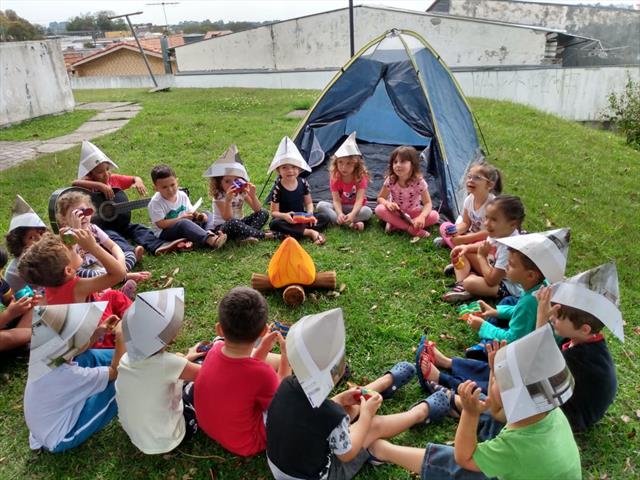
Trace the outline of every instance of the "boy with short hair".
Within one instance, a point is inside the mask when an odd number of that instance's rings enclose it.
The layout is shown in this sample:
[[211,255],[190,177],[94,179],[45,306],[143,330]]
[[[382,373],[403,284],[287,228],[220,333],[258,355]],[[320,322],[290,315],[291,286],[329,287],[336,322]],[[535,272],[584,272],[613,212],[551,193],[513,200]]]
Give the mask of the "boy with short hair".
[[[33,311],[33,329],[28,374],[24,396],[24,417],[30,432],[29,439],[30,447],[35,450],[43,448],[51,452],[62,452],[77,446],[108,424],[117,412],[113,380],[118,376],[116,368],[124,349],[120,325],[112,326],[119,320],[114,315],[102,326],[98,325],[106,307],[106,302],[79,304],[36,306]],[[96,340],[113,327],[115,334],[115,349],[87,350]]]
[[537,294],[539,302],[538,315],[538,329],[551,321],[557,336],[567,339],[561,349],[565,360],[575,379],[574,395],[562,408],[574,432],[580,432],[589,428],[602,418],[615,398],[617,387],[615,366],[602,331],[605,325],[620,341],[624,341],[622,316],[618,308],[619,301],[618,278],[615,264],[608,263],[577,275],[563,282],[539,290]]
[[209,212],[196,212],[185,192],[178,190],[178,179],[173,169],[167,165],[156,165],[151,172],[151,177],[156,191],[148,205],[149,216],[153,226],[154,234],[163,241],[173,241],[183,238],[198,245],[215,249],[221,248],[226,241],[227,237],[223,232],[216,234],[213,230],[213,215]]
[[[279,331],[269,332],[267,303],[262,295],[252,288],[237,287],[229,291],[220,302],[218,309],[217,335],[224,337],[224,341],[215,342],[206,357],[195,384],[195,409],[199,427],[210,437],[235,455],[250,456],[265,450],[266,445],[266,434],[264,422],[264,415],[282,379],[290,374],[285,344]],[[280,347],[281,355],[268,354],[277,341]],[[261,340],[259,346],[254,348],[257,340]]]
[[[480,389],[470,380],[460,385],[459,394],[463,408],[455,439],[455,447],[429,443],[425,449],[400,446],[381,440],[374,443],[369,450],[378,460],[397,464],[421,476],[422,480],[437,479],[450,479],[484,480],[488,478],[570,480],[582,478],[579,453],[568,421],[560,408],[572,395],[573,378],[556,346],[551,328],[547,326],[507,345],[503,340],[501,347],[496,343],[487,345],[491,367],[489,396],[482,399]],[[482,414],[488,409],[495,420],[508,423],[495,438],[478,444],[476,431]]]
[[[140,195],[147,195],[147,190],[141,177],[116,174],[111,172],[111,168],[119,168],[116,164],[94,144],[88,141],[82,141],[81,154],[77,175],[77,179],[72,182],[73,186],[80,187],[95,192],[102,192],[107,199],[114,199],[114,188],[125,190],[134,187]],[[180,239],[173,242],[164,242],[157,238],[150,229],[143,225],[129,222],[126,227],[117,229],[103,228],[106,234],[125,251],[133,249],[126,239],[132,240],[154,255],[159,255],[183,248],[184,239]],[[136,250],[136,256],[141,257],[143,252]]]
[[204,354],[196,351],[197,345],[190,349],[186,356],[167,352],[166,348],[175,340],[181,328],[184,315],[184,291],[181,287],[164,290],[140,293],[123,318],[122,327],[127,351],[120,360],[118,368],[118,377],[115,384],[120,423],[134,445],[145,454],[157,454],[169,452],[178,446],[187,436],[191,436],[198,429],[187,423],[189,412],[183,381],[194,382],[201,366],[193,361]]

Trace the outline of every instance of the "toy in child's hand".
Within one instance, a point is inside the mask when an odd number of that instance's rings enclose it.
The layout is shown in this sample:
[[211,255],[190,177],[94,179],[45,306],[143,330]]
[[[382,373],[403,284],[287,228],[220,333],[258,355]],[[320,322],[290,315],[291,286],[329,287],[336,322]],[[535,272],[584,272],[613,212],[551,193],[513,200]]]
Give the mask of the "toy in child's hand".
[[201,344],[196,347],[196,352],[200,353],[204,352],[208,352],[213,346],[214,345],[213,342],[202,342]]
[[449,225],[445,230],[446,235],[449,236],[453,236],[457,234],[457,227],[454,225]]
[[247,182],[240,178],[236,178],[233,182],[233,186],[236,190],[241,191],[246,188],[247,184]]
[[281,336],[286,339],[288,333],[291,326],[291,325],[281,322],[277,321],[277,320],[272,323],[270,327],[270,331],[276,331],[280,332]]
[[413,225],[413,220],[410,215],[405,212],[404,212],[401,210],[397,210],[396,212],[399,217],[404,221],[411,225]]
[[355,399],[359,402],[362,396],[366,399],[364,400],[369,400],[372,396],[376,392],[372,390],[363,388],[360,388],[359,390],[355,392]]
[[36,295],[32,288],[28,285],[26,285],[26,286],[19,290],[14,294],[14,299],[17,301],[26,296],[32,298]]
[[78,212],[82,214],[82,215],[86,217],[90,217],[93,216],[94,212],[94,209],[92,208],[77,208],[79,209],[75,209],[74,212]]
[[292,218],[294,223],[299,224],[303,224],[310,223],[316,220],[314,215],[312,213],[302,212],[293,212],[291,215]]
[[69,229],[65,231],[64,231],[61,235],[62,240],[65,245],[73,245],[77,243],[77,239],[74,233],[73,229]]
[[461,315],[469,314],[473,314],[482,312],[482,309],[479,303],[479,301],[475,301],[468,304],[463,304],[458,307],[458,313]]
[[464,260],[462,256],[459,256],[457,260],[454,264],[454,268],[458,270],[464,268],[465,264]]

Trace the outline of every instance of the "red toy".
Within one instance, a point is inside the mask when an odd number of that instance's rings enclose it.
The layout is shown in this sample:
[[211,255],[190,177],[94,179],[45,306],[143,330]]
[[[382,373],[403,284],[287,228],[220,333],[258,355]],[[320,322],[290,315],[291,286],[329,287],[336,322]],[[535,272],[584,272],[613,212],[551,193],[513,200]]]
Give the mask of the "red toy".
[[291,214],[291,215],[295,224],[303,224],[310,223],[315,220],[315,216],[311,213],[301,212],[295,212]]

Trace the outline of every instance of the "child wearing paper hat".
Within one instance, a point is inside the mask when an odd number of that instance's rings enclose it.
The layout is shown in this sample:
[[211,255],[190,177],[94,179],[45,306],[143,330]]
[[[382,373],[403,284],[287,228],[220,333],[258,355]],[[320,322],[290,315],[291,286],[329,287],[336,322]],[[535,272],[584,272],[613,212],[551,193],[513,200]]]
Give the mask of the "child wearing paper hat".
[[117,377],[117,365],[125,349],[119,324],[114,327],[116,349],[86,350],[91,344],[117,321],[117,317],[111,316],[107,325],[98,326],[106,307],[106,302],[58,305],[38,306],[34,308],[28,374],[24,397],[24,417],[30,432],[29,439],[30,447],[35,450],[43,448],[52,452],[62,452],[77,446],[108,424],[117,412],[113,380]]
[[10,223],[9,230],[5,237],[7,248],[13,257],[5,272],[4,277],[14,293],[23,289],[28,283],[22,278],[17,269],[18,260],[24,251],[34,243],[38,241],[47,229],[45,224],[30,206],[20,195],[16,195],[15,202],[12,211],[12,217]]
[[[30,311],[36,303],[35,298],[28,295],[16,300],[10,287],[0,273],[0,296],[1,302],[5,308],[0,311],[0,352],[3,352],[17,349],[28,344],[31,337],[31,318]],[[4,268],[8,259],[8,253],[0,246],[0,271]]]
[[286,342],[287,352],[294,375],[283,380],[270,405],[267,417],[267,457],[270,469],[276,479],[350,479],[372,458],[366,449],[375,439],[394,436],[416,424],[425,422],[429,415],[430,403],[421,400],[408,411],[390,416],[375,416],[383,398],[393,397],[398,388],[410,381],[415,371],[409,363],[402,362],[363,389],[358,387],[347,390],[327,400],[327,396],[345,372],[345,336],[344,323],[341,308],[303,317],[290,328]]
[[[273,218],[270,224],[270,230],[291,236],[297,240],[307,237],[311,239],[317,245],[325,244],[326,238],[319,232],[329,225],[329,217],[323,212],[314,213],[313,203],[308,182],[299,176],[302,171],[311,172],[311,169],[300,153],[293,141],[288,137],[284,137],[281,142],[268,170],[269,174],[276,170],[278,175],[271,193],[271,214]],[[293,216],[296,213],[313,214],[308,223],[296,223]]]
[[316,209],[327,214],[332,224],[345,225],[356,230],[363,230],[366,222],[372,217],[373,211],[367,204],[366,192],[368,181],[368,174],[362,154],[356,142],[356,132],[352,132],[332,156],[329,168],[330,175],[329,188],[332,195],[333,202],[319,201]]
[[[249,176],[243,164],[235,144],[232,144],[205,172],[203,176],[209,178],[209,193],[212,198],[213,226],[214,232],[222,231],[227,234],[229,240],[239,240],[251,243],[263,238],[273,238],[273,232],[263,232],[262,229],[268,220],[269,214],[266,210],[262,209],[262,205],[256,194],[256,186],[249,181]],[[244,216],[243,207],[247,202],[253,211],[250,215]]]
[[[436,478],[467,479],[508,478],[564,480],[582,478],[579,452],[568,421],[560,407],[572,396],[573,379],[562,355],[556,345],[551,328],[547,326],[500,348],[497,342],[489,346],[491,373],[488,398],[483,398],[475,383],[469,380],[461,384],[458,391],[463,408],[455,438],[455,447],[428,443],[425,449],[400,446],[381,440],[374,443],[369,449],[378,460],[397,464],[419,475],[425,480]],[[507,424],[495,438],[479,443],[476,432],[482,415],[488,407],[492,418]]]
[[[192,410],[191,388],[201,366],[193,361],[205,354],[196,351],[199,344],[190,349],[186,356],[170,353],[165,350],[176,338],[181,328],[184,315],[184,291],[181,287],[141,293],[124,316],[122,326],[126,350],[118,366],[118,377],[115,385],[119,419],[120,423],[134,445],[146,454],[157,454],[171,451],[181,443],[187,434],[192,435],[197,429],[193,421]],[[191,382],[184,386],[183,381]]]
[[577,275],[547,288],[543,288],[538,291],[538,327],[545,326],[550,319],[554,327],[556,335],[568,339],[562,346],[562,353],[575,379],[574,395],[562,408],[570,423],[574,432],[584,431],[601,419],[615,398],[617,387],[616,371],[614,363],[601,330],[606,326],[620,341],[624,341],[622,317],[618,307],[619,302],[618,278],[615,264],[608,263]]

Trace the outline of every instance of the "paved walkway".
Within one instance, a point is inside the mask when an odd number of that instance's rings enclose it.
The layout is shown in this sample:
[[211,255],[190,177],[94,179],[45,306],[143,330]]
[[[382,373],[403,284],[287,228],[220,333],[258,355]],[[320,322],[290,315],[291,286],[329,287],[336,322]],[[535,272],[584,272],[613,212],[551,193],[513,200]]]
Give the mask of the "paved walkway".
[[128,102],[97,102],[77,104],[75,108],[79,110],[96,110],[101,111],[70,134],[41,141],[0,141],[0,171],[14,166],[42,155],[66,150],[75,146],[86,140],[91,140],[115,132],[128,123],[130,119],[136,116],[142,108],[141,105]]

